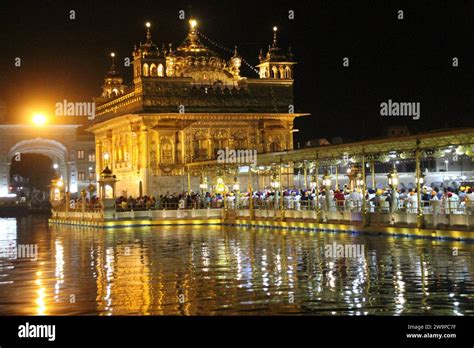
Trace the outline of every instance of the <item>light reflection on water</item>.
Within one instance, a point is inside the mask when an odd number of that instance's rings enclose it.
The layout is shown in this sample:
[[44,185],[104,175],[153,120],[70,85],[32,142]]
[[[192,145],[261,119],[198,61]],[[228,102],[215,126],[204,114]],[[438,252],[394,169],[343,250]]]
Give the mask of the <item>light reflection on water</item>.
[[[0,249],[20,244],[38,244],[38,262],[2,256],[0,260],[0,315],[76,315],[81,314],[118,315],[264,315],[281,314],[358,315],[376,314],[385,315],[474,315],[473,244],[403,238],[377,237],[344,234],[205,226],[197,227],[182,226],[104,230],[64,226],[48,226],[46,220],[38,217],[20,220],[0,219]],[[326,257],[325,246],[334,244],[363,244],[364,255],[352,258]]]

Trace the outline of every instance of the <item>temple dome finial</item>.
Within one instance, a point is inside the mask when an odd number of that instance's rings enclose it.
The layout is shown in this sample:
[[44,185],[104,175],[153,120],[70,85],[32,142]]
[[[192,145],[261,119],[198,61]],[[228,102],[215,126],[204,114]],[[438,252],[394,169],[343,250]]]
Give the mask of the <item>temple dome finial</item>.
[[278,28],[279,27],[275,26],[273,28],[273,42],[272,47],[277,47],[277,34]]
[[191,18],[189,21],[190,29],[191,32],[194,32],[196,29],[198,22],[197,24],[197,20],[192,17]]
[[147,36],[146,34],[147,41],[145,42],[150,43],[151,43],[151,34],[150,27],[151,29],[151,24],[150,22],[146,22],[145,25],[147,29]]
[[110,53],[111,61],[111,66],[108,73],[107,73],[106,77],[118,77],[119,75],[119,74],[116,68],[115,63],[115,53],[113,52]]

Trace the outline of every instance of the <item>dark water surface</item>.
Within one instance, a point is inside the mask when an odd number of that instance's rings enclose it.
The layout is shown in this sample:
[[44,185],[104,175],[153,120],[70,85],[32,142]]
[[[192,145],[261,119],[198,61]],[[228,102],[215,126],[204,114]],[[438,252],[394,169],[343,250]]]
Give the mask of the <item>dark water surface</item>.
[[[103,230],[63,226],[48,226],[46,218],[32,217],[21,219],[0,219],[0,314],[7,315],[251,315],[294,314],[341,315],[474,315],[474,244],[416,239],[368,236],[320,232],[285,231],[211,226],[199,227],[158,227]],[[363,248],[363,253],[346,257],[327,254],[341,246],[356,245]],[[38,261],[32,261],[33,254],[19,254],[21,247],[29,244],[38,246]]]

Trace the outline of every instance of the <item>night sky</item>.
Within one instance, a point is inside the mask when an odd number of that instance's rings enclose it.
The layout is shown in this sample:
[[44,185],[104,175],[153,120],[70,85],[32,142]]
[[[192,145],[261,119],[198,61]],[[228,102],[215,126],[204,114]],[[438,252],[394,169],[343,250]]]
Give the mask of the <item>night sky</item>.
[[[153,41],[160,46],[172,42],[174,47],[181,43],[188,30],[187,21],[179,20],[177,12],[181,9],[198,20],[200,31],[228,49],[238,44],[240,54],[253,65],[257,65],[259,49],[271,43],[273,24],[279,27],[280,42],[283,47],[291,46],[298,64],[295,71],[295,111],[312,114],[296,121],[296,143],[307,139],[341,137],[352,140],[380,136],[389,124],[406,124],[413,133],[435,129],[474,126],[473,72],[474,68],[474,1],[375,1],[200,1],[20,1],[1,1],[0,8],[0,96],[9,106],[9,122],[26,121],[37,109],[54,115],[54,104],[64,99],[83,102],[99,95],[104,76],[110,65],[109,52],[114,51],[122,62],[125,56],[130,57],[134,44],[145,40],[145,21],[152,22]],[[404,117],[387,119],[380,116],[380,103],[389,100],[421,103],[421,119],[417,121]],[[120,67],[126,82],[130,82],[131,68]],[[15,56],[23,59],[21,68],[14,67]],[[350,57],[350,67],[342,67],[343,57]],[[256,77],[250,69],[242,69],[242,75]],[[69,10],[76,10],[76,20],[69,20]],[[288,20],[288,10],[295,10],[295,20]],[[459,57],[459,67],[452,67],[452,57]],[[396,19],[400,9],[404,11],[404,20]]]

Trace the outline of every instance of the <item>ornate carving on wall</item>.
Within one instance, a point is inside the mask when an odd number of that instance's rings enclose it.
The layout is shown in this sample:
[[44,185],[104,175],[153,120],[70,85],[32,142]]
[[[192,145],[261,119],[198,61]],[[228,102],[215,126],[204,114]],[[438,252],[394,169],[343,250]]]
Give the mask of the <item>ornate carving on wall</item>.
[[172,138],[168,136],[161,136],[160,139],[160,147],[161,151],[160,162],[162,164],[171,165],[169,164],[174,164],[173,153],[174,147]]
[[150,148],[150,165],[152,169],[156,169],[158,165],[157,154],[157,146],[155,141],[153,140],[152,139]]
[[219,141],[226,140],[229,138],[229,131],[226,129],[218,129],[214,131],[212,135],[213,140]]

